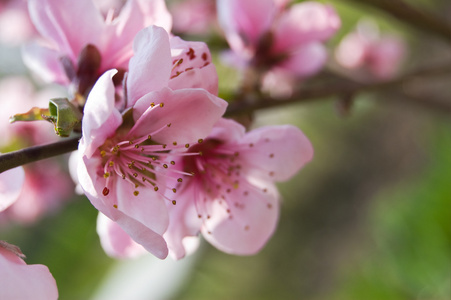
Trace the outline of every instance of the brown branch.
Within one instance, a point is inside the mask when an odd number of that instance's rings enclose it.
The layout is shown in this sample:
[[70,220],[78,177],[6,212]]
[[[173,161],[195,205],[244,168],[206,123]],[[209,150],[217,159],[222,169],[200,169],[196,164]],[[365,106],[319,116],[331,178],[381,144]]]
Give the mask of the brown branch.
[[73,151],[77,149],[78,145],[79,137],[75,137],[77,138],[72,138],[50,144],[35,146],[11,152],[0,155],[0,173],[13,168],[26,164],[59,155]]
[[283,100],[272,98],[268,96],[263,96],[257,99],[253,100],[246,99],[245,96],[233,99],[234,101],[229,106],[226,112],[226,116],[238,115],[240,114],[251,113],[256,110],[291,104],[301,102],[306,102],[321,99],[326,99],[332,97],[351,95],[359,93],[373,91],[382,91],[401,86],[415,79],[422,77],[427,77],[445,75],[451,74],[451,62],[416,70],[402,76],[388,81],[368,83],[360,83],[336,74],[327,74],[328,78],[332,78],[332,83],[325,85],[328,87],[324,89],[325,83],[319,87],[303,88],[290,97]]
[[414,7],[402,0],[367,0],[363,1],[359,0],[348,0],[359,4],[363,4],[378,8],[400,20],[418,29],[425,30],[440,36],[449,42],[451,42],[451,24],[445,19],[433,14]]
[[[447,74],[451,74],[451,62],[436,66],[420,69],[395,79],[389,81],[372,83],[359,83],[347,78],[334,74],[326,74],[328,78],[332,83],[323,84],[319,87],[305,88],[301,89],[291,97],[285,100],[275,99],[265,96],[259,97],[252,102],[243,95],[236,98],[234,103],[231,103],[227,109],[226,116],[248,113],[261,109],[291,104],[292,103],[310,101],[318,99],[326,99],[330,97],[337,97],[357,94],[358,93],[372,91],[388,91],[393,88],[401,86],[411,80],[425,76],[427,77]],[[56,156],[76,150],[78,146],[79,137],[75,137],[51,144],[36,146],[0,155],[0,173],[13,168],[29,163]],[[430,103],[445,111],[451,111],[451,107],[449,107],[442,101],[439,103]],[[428,102],[409,95],[409,98],[421,103],[423,105],[428,105]]]

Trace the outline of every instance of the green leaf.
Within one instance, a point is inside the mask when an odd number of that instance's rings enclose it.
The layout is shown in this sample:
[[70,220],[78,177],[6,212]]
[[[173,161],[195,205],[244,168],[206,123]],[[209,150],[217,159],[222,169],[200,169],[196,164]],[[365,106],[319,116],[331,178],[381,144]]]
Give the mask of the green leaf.
[[32,107],[28,112],[24,113],[16,114],[10,117],[9,121],[11,122],[9,123],[13,123],[17,121],[31,121],[42,120],[46,120],[50,117],[49,114],[49,109],[44,108]]
[[66,98],[57,98],[49,100],[49,106],[50,118],[46,118],[54,124],[56,134],[60,136],[65,137],[69,136],[71,132],[75,129],[80,129],[81,125],[82,113]]

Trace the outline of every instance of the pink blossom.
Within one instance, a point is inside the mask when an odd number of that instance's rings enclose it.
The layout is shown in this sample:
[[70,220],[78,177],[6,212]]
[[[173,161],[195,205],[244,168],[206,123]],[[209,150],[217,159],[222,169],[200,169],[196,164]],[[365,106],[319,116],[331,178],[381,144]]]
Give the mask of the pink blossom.
[[19,196],[21,192],[24,181],[24,171],[22,167],[18,167],[7,171],[0,173],[0,212],[2,212],[9,207],[16,201]]
[[216,15],[216,8],[214,0],[184,0],[175,2],[175,3],[169,7],[173,17],[173,30],[178,33],[199,34],[205,34],[210,32],[215,27]]
[[250,65],[264,70],[275,69],[288,73],[292,76],[301,77],[309,76],[319,71],[325,63],[327,55],[323,42],[331,37],[340,26],[340,20],[332,7],[315,2],[308,1],[292,5],[291,7],[285,8],[285,1],[267,0],[259,1],[257,6],[253,0],[217,0],[219,22],[226,35],[229,44],[233,52],[233,61],[238,65]]
[[[0,113],[0,128],[3,132],[0,144],[0,149],[10,151],[25,147],[52,142],[58,138],[53,131],[53,126],[49,123],[44,121],[32,122],[23,122],[9,123],[9,117],[17,113],[22,113],[34,106],[43,107],[48,106],[49,94],[54,94],[54,89],[48,89],[37,92],[33,88],[32,83],[23,77],[10,77],[0,81],[0,102],[2,106]],[[69,197],[71,190],[71,184],[68,177],[54,160],[48,160],[24,166],[21,172],[25,172],[25,177],[22,181],[23,187],[14,204],[0,214],[1,221],[17,221],[29,223],[34,221],[42,215],[56,210]]]
[[23,261],[24,256],[18,247],[15,246],[2,241],[0,241],[0,299],[29,300],[27,299],[46,300],[58,299],[58,293],[55,280],[45,265],[28,265]]
[[219,249],[228,253],[242,255],[250,255],[259,251],[274,232],[279,214],[279,194],[274,182],[287,180],[312,159],[313,150],[309,141],[299,129],[290,125],[265,127],[245,133],[244,127],[231,120],[221,119],[216,125],[210,135],[202,143],[190,147],[189,152],[202,154],[198,156],[187,156],[176,159],[176,164],[182,171],[195,173],[192,177],[187,177],[177,188],[177,206],[169,207],[170,217],[169,227],[164,236],[172,255],[178,259],[185,256],[184,240],[188,237],[196,236],[200,230],[206,240]]
[[36,32],[28,14],[27,1],[25,0],[11,0],[7,1],[3,1],[0,7],[0,28],[3,28],[0,32],[0,40],[1,42],[10,46],[17,46],[23,43],[32,37]]
[[[175,162],[168,159],[168,151],[180,151],[196,143],[207,135],[225,110],[227,103],[205,90],[197,88],[184,88],[173,90],[168,86],[173,65],[168,34],[161,28],[153,26],[141,31],[136,37],[134,44],[135,56],[130,60],[130,64],[126,95],[128,106],[132,108],[122,114],[114,107],[115,95],[114,85],[112,80],[117,71],[111,70],[101,76],[88,96],[82,122],[83,135],[79,145],[78,180],[85,193],[95,207],[106,216],[115,222],[136,242],[159,258],[165,258],[168,250],[162,235],[167,228],[168,216],[165,201],[175,205],[176,201],[165,195],[166,190],[174,188],[168,185],[171,179],[180,179],[183,172],[172,178],[168,173]],[[189,66],[189,61],[184,63]]]
[[37,43],[31,44],[24,48],[24,62],[45,81],[54,82],[66,85],[70,83],[75,84],[76,92],[85,95],[100,75],[107,70],[115,68],[120,71],[116,78],[116,82],[120,82],[124,72],[128,67],[129,58],[133,55],[132,42],[136,33],[147,26],[155,24],[161,26],[170,31],[172,21],[163,0],[130,0],[125,3],[117,16],[113,9],[105,18],[91,0],[30,0],[29,5],[30,15],[39,33],[46,39],[45,43]]
[[[406,53],[406,48],[404,42],[398,37],[394,35],[384,35],[380,34],[378,28],[374,23],[366,22],[360,22],[356,30],[344,37],[335,52],[335,58],[340,65],[351,70],[356,70],[365,71],[370,75],[380,79],[389,79],[396,75],[401,65],[402,60]],[[362,74],[367,76],[368,74]]]
[[25,174],[25,178],[22,190],[14,204],[13,204],[6,210],[0,216],[9,220],[24,223],[30,223],[34,222],[44,215],[55,213],[70,197],[73,190],[73,184],[67,175],[56,161],[52,160],[48,160],[24,166]]
[[97,219],[97,232],[99,236],[102,247],[108,256],[119,259],[126,258],[135,258],[148,252],[139,244],[134,241],[118,224],[107,217],[100,212]]

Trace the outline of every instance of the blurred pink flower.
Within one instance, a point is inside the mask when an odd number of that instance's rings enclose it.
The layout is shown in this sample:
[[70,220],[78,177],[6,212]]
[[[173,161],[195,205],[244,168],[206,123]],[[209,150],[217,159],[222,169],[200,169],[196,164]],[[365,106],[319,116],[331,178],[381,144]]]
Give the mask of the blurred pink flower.
[[[100,77],[88,97],[84,111],[83,124],[83,135],[79,145],[78,180],[85,193],[95,207],[106,216],[114,221],[135,241],[159,258],[165,258],[168,252],[166,244],[162,236],[168,225],[168,218],[165,199],[174,205],[175,201],[164,195],[168,185],[168,171],[173,168],[173,162],[168,159],[168,151],[175,150],[180,151],[196,143],[207,135],[215,123],[225,111],[227,103],[203,89],[185,87],[173,90],[168,87],[173,66],[169,37],[164,29],[153,26],[139,32],[135,39],[134,46],[135,55],[130,61],[129,75],[127,79],[127,103],[132,109],[121,114],[114,106],[114,85],[112,79],[116,71],[110,70]],[[190,60],[183,62],[189,69]]]
[[259,1],[257,6],[254,0],[217,0],[218,18],[233,53],[228,55],[228,60],[238,66],[246,66],[250,65],[265,71],[272,69],[297,77],[304,77],[313,75],[322,68],[327,58],[327,52],[322,42],[328,39],[337,31],[341,23],[339,18],[332,7],[315,2],[308,1],[292,5],[291,7],[285,9],[286,1],[265,0]]
[[[2,130],[2,140],[0,144],[0,149],[15,150],[20,148],[53,141],[57,138],[53,131],[53,126],[46,122],[19,122],[12,124],[9,123],[9,117],[16,113],[24,112],[34,106],[44,106],[48,105],[48,98],[42,96],[46,94],[46,91],[36,93],[31,83],[25,77],[12,77],[1,80],[0,86],[2,110],[0,112],[0,127]],[[24,187],[17,196],[17,201],[7,209],[0,216],[3,221],[11,220],[23,222],[30,222],[36,220],[41,214],[49,212],[59,206],[60,202],[67,199],[70,192],[70,182],[55,162],[50,160],[42,164],[25,166]],[[47,167],[42,168],[43,164]]]
[[215,27],[216,17],[216,9],[215,0],[183,0],[173,3],[169,8],[173,17],[173,30],[178,33],[199,34],[207,34]]
[[23,52],[24,56],[24,62],[41,78],[45,81],[58,83],[66,85],[73,83],[76,92],[86,95],[99,76],[107,70],[115,68],[119,71],[115,82],[120,83],[124,73],[128,68],[128,61],[133,54],[132,43],[136,33],[147,26],[155,24],[163,27],[169,32],[171,28],[172,20],[163,0],[130,0],[125,3],[116,17],[114,9],[105,18],[95,5],[92,0],[29,0],[30,15],[37,29],[46,41],[40,43],[36,42],[25,47]]
[[58,292],[55,280],[45,265],[28,265],[23,261],[24,256],[18,247],[7,243],[3,241],[0,241],[0,299],[29,300],[27,299],[42,300],[49,300],[58,299]]
[[25,223],[31,223],[36,221],[41,217],[55,212],[66,202],[70,199],[73,191],[73,185],[69,177],[57,162],[53,160],[48,160],[24,166],[25,174],[25,179],[22,190],[16,202],[1,214],[1,218],[5,218],[10,221]]
[[175,158],[175,165],[185,172],[193,172],[194,176],[185,178],[177,187],[177,205],[168,208],[170,220],[168,229],[164,236],[172,255],[177,259],[185,256],[184,239],[202,233],[206,240],[222,251],[233,254],[244,255],[254,254],[261,249],[275,230],[279,213],[279,194],[274,182],[288,179],[313,158],[313,149],[309,141],[299,129],[290,125],[265,127],[245,133],[244,127],[231,120],[221,119],[208,137],[203,143],[191,146],[189,152],[202,154]]
[[0,213],[12,205],[17,199],[21,193],[24,181],[24,171],[22,167],[17,167],[4,172],[0,173]]
[[17,46],[25,42],[31,38],[37,33],[32,23],[28,13],[27,0],[10,0],[8,1],[2,1],[0,8],[0,29],[0,42],[9,46]]
[[381,35],[377,27],[374,23],[366,22],[360,22],[356,30],[344,37],[335,52],[335,57],[338,63],[343,67],[353,70],[362,70],[368,72],[373,76],[380,79],[388,79],[394,77],[399,70],[403,59],[406,54],[406,48],[405,44],[401,38],[394,35]]
[[[24,77],[9,77],[0,81],[0,102],[2,106],[0,113],[0,128],[2,132],[2,138],[0,144],[0,149],[9,151],[54,141],[59,138],[55,135],[52,124],[44,121],[9,123],[9,117],[17,113],[22,113],[35,106],[40,107],[48,107],[49,94],[54,94],[53,90],[49,89],[36,92],[31,82]],[[24,166],[25,174],[24,185],[14,204],[0,214],[1,221],[16,221],[28,223],[34,221],[44,214],[54,211],[68,199],[72,190],[70,179],[55,160],[44,161]]]

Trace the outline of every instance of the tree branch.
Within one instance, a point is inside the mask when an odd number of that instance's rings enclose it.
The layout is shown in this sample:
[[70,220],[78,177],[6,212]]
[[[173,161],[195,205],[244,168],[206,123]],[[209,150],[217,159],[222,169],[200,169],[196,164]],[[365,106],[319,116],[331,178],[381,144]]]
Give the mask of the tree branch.
[[76,150],[77,150],[78,144],[80,137],[76,137],[57,142],[51,144],[35,146],[11,152],[0,155],[0,173],[13,168],[29,163],[56,156]]
[[303,88],[296,92],[290,97],[283,100],[277,99],[267,96],[258,98],[258,101],[251,101],[245,97],[235,98],[233,103],[229,104],[228,108],[225,115],[228,116],[249,113],[259,109],[263,109],[291,104],[301,102],[305,102],[332,97],[347,95],[353,95],[359,93],[371,91],[381,91],[391,89],[405,84],[412,80],[427,76],[427,77],[445,75],[451,74],[451,62],[416,70],[394,79],[388,81],[367,83],[360,83],[336,74],[328,74],[332,79],[332,83],[318,87],[307,88]]
[[451,24],[445,19],[428,12],[422,11],[410,5],[403,0],[367,0],[363,1],[359,0],[349,0],[358,3],[373,6],[390,14],[396,18],[416,28],[428,31],[440,36],[449,42],[451,42]]

